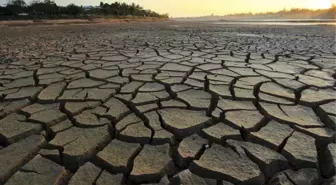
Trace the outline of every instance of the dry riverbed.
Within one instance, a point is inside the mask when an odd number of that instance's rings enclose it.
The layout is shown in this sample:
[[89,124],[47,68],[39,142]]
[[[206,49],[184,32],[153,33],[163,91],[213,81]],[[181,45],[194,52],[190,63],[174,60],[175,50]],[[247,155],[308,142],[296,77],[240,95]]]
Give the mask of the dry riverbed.
[[336,100],[335,95],[335,26],[287,26],[223,25],[177,22],[170,21],[153,23],[103,24],[40,26],[0,27],[0,184],[17,185],[68,184],[72,185],[85,184],[161,184],[288,185],[332,185],[335,181],[336,150],[335,137]]

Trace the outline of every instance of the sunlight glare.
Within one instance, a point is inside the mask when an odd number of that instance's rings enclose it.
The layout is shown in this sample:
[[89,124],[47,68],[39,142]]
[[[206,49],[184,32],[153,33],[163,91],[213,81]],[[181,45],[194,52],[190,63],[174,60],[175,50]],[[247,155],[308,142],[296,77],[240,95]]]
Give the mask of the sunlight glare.
[[331,7],[332,5],[332,3],[336,2],[336,0],[315,0],[311,1],[307,1],[306,5],[305,6],[306,8],[313,9],[326,9]]
[[336,0],[331,0],[331,5],[334,6],[336,5]]
[[311,7],[316,9],[323,8],[330,8],[334,2],[335,4],[336,2],[336,0],[319,0],[315,1],[316,3],[315,7]]

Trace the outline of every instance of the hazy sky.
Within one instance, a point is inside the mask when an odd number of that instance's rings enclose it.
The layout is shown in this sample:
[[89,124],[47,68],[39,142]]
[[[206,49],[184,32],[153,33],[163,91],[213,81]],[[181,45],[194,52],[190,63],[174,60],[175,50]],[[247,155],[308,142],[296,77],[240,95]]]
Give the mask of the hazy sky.
[[[119,2],[123,2],[130,3],[134,2],[143,6],[144,8],[149,9],[156,11],[160,13],[169,13],[170,16],[197,16],[214,14],[217,15],[221,15],[233,13],[248,12],[257,12],[276,11],[280,10],[284,8],[290,8],[294,7],[299,8],[312,8],[310,9],[326,8],[330,7],[332,1],[335,2],[336,0],[119,0]],[[66,5],[72,3],[79,5],[98,5],[100,1],[108,3],[114,2],[114,0],[55,0],[56,3],[60,5]],[[7,0],[0,0],[0,4],[3,4],[7,2]],[[30,0],[24,0],[29,3]]]

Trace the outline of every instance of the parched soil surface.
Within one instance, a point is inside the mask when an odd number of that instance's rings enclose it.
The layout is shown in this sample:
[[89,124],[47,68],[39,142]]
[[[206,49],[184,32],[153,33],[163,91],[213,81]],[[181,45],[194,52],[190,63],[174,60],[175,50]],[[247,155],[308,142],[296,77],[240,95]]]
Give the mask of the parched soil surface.
[[263,185],[332,185],[335,181],[336,150],[335,137],[336,104],[335,83],[336,71],[335,35],[333,26],[283,26],[215,25],[203,23],[164,22],[158,23],[131,23],[127,24],[38,26],[0,28],[0,184],[13,185],[47,185],[56,184],[83,185],[87,184],[106,185],[118,184]]

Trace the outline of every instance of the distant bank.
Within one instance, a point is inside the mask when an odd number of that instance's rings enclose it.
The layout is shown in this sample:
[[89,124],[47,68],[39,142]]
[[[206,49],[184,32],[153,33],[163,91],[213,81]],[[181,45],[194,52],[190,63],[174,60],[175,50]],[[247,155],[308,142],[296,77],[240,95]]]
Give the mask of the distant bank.
[[48,19],[26,20],[8,20],[0,21],[0,27],[13,27],[32,26],[39,25],[43,26],[50,25],[56,25],[54,26],[60,25],[87,24],[108,24],[123,23],[127,23],[148,22],[169,21],[169,19],[168,18],[148,17],[117,17],[119,18],[113,17],[107,17],[101,18],[95,17],[97,18],[83,19]]
[[173,20],[182,21],[236,21],[234,22],[241,21],[254,21],[258,22],[262,21],[269,22],[323,22],[334,22],[336,19],[336,5],[333,5],[331,8],[327,9],[309,10],[311,9],[300,9],[294,8],[290,10],[282,10],[277,12],[255,13],[244,13],[224,15],[224,16],[213,15],[197,17],[184,17],[176,18]]
[[100,2],[99,6],[79,6],[74,4],[70,4],[66,6],[60,6],[56,4],[54,0],[47,0],[41,1],[37,0],[32,1],[29,5],[23,0],[9,0],[5,6],[0,6],[0,20],[35,20],[70,19],[87,19],[108,18],[112,17],[114,19],[131,19],[136,18],[140,19],[153,18],[153,17],[166,19],[169,18],[169,14],[161,14],[144,8],[139,5],[133,3],[131,4],[116,2],[111,3],[111,4]]

